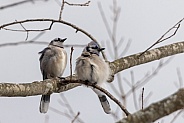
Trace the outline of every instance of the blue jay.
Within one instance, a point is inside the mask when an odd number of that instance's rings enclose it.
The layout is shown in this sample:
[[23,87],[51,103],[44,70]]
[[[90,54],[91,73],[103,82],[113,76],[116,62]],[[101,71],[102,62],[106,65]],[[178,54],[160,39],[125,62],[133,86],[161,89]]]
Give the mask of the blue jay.
[[[41,54],[39,61],[40,59],[40,68],[43,78],[43,80],[48,79],[50,79],[56,77],[61,77],[66,67],[67,61],[67,54],[65,50],[64,51],[63,43],[66,39],[67,38],[63,39],[59,38],[54,38],[56,39],[52,40],[46,48],[40,52],[38,53]],[[40,107],[39,109],[41,113],[46,113],[48,111],[50,100],[50,96],[49,94],[47,95],[42,95],[40,103]]]
[[[96,42],[92,41],[85,47],[80,57],[77,58],[76,63],[76,69],[75,67],[76,74],[80,80],[87,81],[88,81],[95,84],[99,85],[101,87],[105,88],[105,84],[104,82],[108,79],[110,70],[109,67],[109,65],[102,59],[99,56],[100,51],[104,50],[106,48],[100,48],[98,44]],[[104,93],[96,89],[92,88],[94,92],[98,95],[100,101],[105,113],[109,114],[111,113],[111,109],[108,101]]]

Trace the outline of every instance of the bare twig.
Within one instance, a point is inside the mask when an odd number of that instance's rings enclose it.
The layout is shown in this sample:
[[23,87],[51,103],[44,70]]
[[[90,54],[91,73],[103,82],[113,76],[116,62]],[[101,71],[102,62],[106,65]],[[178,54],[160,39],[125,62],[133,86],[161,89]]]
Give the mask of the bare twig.
[[179,68],[177,68],[177,72],[179,84],[179,88],[182,88],[183,86],[183,81],[181,73]]
[[[88,83],[86,84],[86,82],[82,82],[82,84],[88,85],[87,86],[95,87],[94,88],[99,90],[106,94],[106,95],[118,105],[126,115],[126,116],[130,115],[130,114],[127,109],[123,106],[119,100],[117,99],[111,94],[106,90],[103,88],[97,85],[95,85],[92,83]],[[77,81],[73,83],[78,83]],[[82,81],[79,82],[80,84],[81,82]]]
[[[137,89],[141,87],[147,83],[148,82],[150,82],[148,81],[154,77],[154,76],[158,74],[159,70],[166,65],[168,64],[166,63],[169,63],[172,58],[169,58],[168,60],[164,62],[161,60],[159,63],[159,64],[155,70],[151,73],[147,73],[145,76],[145,78],[144,76],[141,80],[137,81],[135,85],[134,84],[134,89]],[[132,92],[132,87],[126,94],[126,96],[130,95]]]
[[0,11],[1,10],[12,7],[16,6],[30,2],[30,3],[34,3],[36,1],[42,1],[47,2],[49,0],[25,0],[21,1],[10,4],[3,6],[0,7]]
[[74,118],[71,123],[74,123],[77,118],[79,117],[80,113],[79,111],[76,116]]
[[119,108],[118,106],[114,112],[111,112],[111,116],[113,117],[114,121],[116,121],[120,118],[118,116]]
[[[64,80],[64,84],[67,83],[78,83],[86,85],[94,88],[99,90],[105,94],[119,106],[126,115],[126,116],[130,115],[130,114],[127,109],[123,106],[119,100],[117,99],[111,94],[106,90],[103,88],[97,85],[93,85],[95,84],[89,82],[89,83],[84,82],[86,81],[76,80],[71,81],[69,80],[70,81]],[[62,81],[61,82],[62,84]]]
[[[75,25],[65,21],[61,20],[62,21],[51,19],[26,19],[28,20],[17,21],[1,25],[0,28],[1,29],[6,29],[4,28],[9,26],[18,24],[23,23],[38,22],[51,22],[50,26],[48,27],[50,28],[41,29],[33,30],[35,29],[29,30],[27,28],[27,31],[42,31],[51,30],[53,24],[56,23],[60,23],[71,27],[75,29],[76,29],[76,30],[81,32],[87,36],[92,40],[96,42],[98,41],[92,36],[92,35],[88,33],[84,30],[80,28]],[[21,31],[25,32],[25,30],[13,30],[16,31]]]
[[127,109],[123,106],[119,100],[117,99],[111,94],[106,90],[97,85],[93,85],[91,86],[103,92],[104,93],[118,105],[126,115],[126,116],[130,115],[130,114]]
[[31,41],[39,39],[41,36],[45,34],[45,31],[41,32],[35,36],[35,37],[31,39]]
[[[98,2],[98,6],[101,16],[106,28],[106,30],[111,41],[112,41],[112,46],[113,52],[114,53],[110,52],[111,56],[111,58],[113,54],[113,58],[116,59],[117,59],[119,55],[118,54],[118,50],[116,36],[117,24],[120,11],[120,9],[117,5],[117,1],[115,0],[113,2],[112,14],[113,12],[113,23],[112,32],[111,30],[106,18],[106,17],[102,8],[102,6],[100,2]],[[120,92],[118,92],[118,89],[114,88],[116,87],[110,86],[114,92],[122,94],[119,96],[124,102],[125,105],[124,92],[124,90],[122,84],[121,75],[119,74],[117,75],[118,87]],[[111,46],[110,48],[109,44],[106,45],[109,47],[109,51],[111,51]]]
[[[119,56],[119,57],[123,57],[126,53],[130,47],[132,41],[129,39],[124,49]],[[123,42],[121,40],[118,42]],[[119,47],[119,44],[118,45]]]
[[72,81],[72,56],[74,49],[72,45],[70,55],[70,78]]
[[90,1],[87,2],[82,4],[76,4],[70,3],[64,0],[62,0],[62,3],[59,16],[59,20],[62,20],[62,15],[64,8],[65,3],[66,4],[72,6],[89,6]]
[[146,97],[145,96],[143,101],[144,103],[144,107],[147,106],[148,101],[153,94],[153,92],[149,92],[149,93]]
[[65,2],[66,1],[62,0],[62,3],[59,16],[59,20],[62,20],[62,13],[64,8],[64,4]]
[[[24,27],[22,23],[20,23],[21,27],[26,31],[26,37],[25,41],[27,41],[29,33],[29,31],[27,31],[25,27]],[[16,19],[15,21],[17,21]]]
[[50,105],[49,109],[54,112],[60,115],[64,116],[70,120],[74,118],[68,114],[69,113],[59,111],[58,109],[54,108],[51,106]]
[[76,4],[75,2],[75,4],[67,2],[66,0],[65,2],[66,4],[72,6],[89,6],[89,3],[92,1],[88,1],[84,3],[78,3]]
[[[52,27],[54,22],[51,22],[50,26],[48,28],[40,29],[30,29],[24,30],[26,29],[21,30],[15,29],[11,29],[3,27],[2,28],[2,29],[10,31],[15,31],[24,32],[28,33],[26,32],[37,32],[44,31],[51,30]],[[15,24],[21,24],[23,23],[16,21],[19,22]],[[1,30],[1,26],[0,28]],[[30,20],[30,22],[31,22],[31,21]],[[13,23],[13,25],[14,25],[14,24]],[[9,26],[10,26],[10,25],[9,24]]]
[[[64,96],[64,94],[61,93],[60,96],[63,101],[63,102],[60,101],[60,104],[63,105],[63,107],[65,107],[70,112],[67,114],[74,118],[70,120],[74,120],[74,119],[77,120],[78,122],[80,122],[80,123],[84,123],[84,121],[82,121],[82,119],[79,118],[79,115],[78,116],[76,115],[76,113],[74,113],[73,109],[65,96]],[[78,113],[81,113],[79,112],[77,113],[78,114]],[[77,118],[75,119],[75,117]],[[77,117],[76,116],[77,116]]]
[[104,23],[109,37],[111,40],[111,37],[112,33],[106,18],[103,10],[100,2],[98,2],[98,8],[102,17]]
[[134,84],[135,84],[134,76],[134,72],[132,71],[130,72],[131,76],[131,85],[133,98],[135,109],[139,110],[138,109],[138,107],[136,94],[135,90],[136,92],[135,88]]
[[[26,20],[18,21],[5,24],[4,24],[0,26],[0,30],[2,29],[14,31],[20,31],[25,32],[25,30],[19,30],[7,29],[6,27],[13,25],[19,24],[22,23],[38,22],[51,22],[50,26],[48,28],[42,29],[34,29],[28,30],[27,28],[27,31],[42,31],[51,30],[53,24],[56,23],[60,23],[71,27],[77,30],[76,31],[76,32],[80,31],[81,32],[91,39],[93,41],[94,41],[99,44],[95,38],[90,34],[84,30],[71,23],[61,20],[47,19],[28,19]],[[104,52],[102,50],[102,55],[105,60],[107,61],[107,58]]]
[[143,111],[144,105],[144,86],[142,89],[142,95],[141,93],[142,97],[141,95],[141,100],[142,104],[141,102],[142,106],[141,108]]
[[[160,43],[174,36],[177,32],[180,26],[180,23],[184,20],[184,18],[183,18],[177,22],[176,24],[163,34],[157,41],[148,48],[144,52],[142,52],[139,57],[144,54],[143,54],[157,44]],[[169,32],[172,31],[173,29],[175,29],[174,33],[167,37],[165,37]],[[165,38],[164,37],[165,37]]]
[[[16,42],[4,43],[0,44],[0,49],[2,47],[11,46],[15,46],[25,44],[35,44],[44,45],[48,45],[48,42],[42,41],[35,41],[29,40],[31,41],[22,41]],[[69,45],[64,45],[64,47],[69,47],[73,46],[78,47],[83,47],[86,45],[72,44],[67,44]]]

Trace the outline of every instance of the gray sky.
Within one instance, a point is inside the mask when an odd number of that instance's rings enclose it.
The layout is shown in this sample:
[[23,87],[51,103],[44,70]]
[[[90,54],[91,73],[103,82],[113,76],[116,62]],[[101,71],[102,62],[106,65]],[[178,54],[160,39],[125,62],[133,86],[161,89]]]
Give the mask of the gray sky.
[[[132,42],[126,56],[143,51],[155,42],[163,34],[171,27],[184,17],[183,9],[184,1],[180,0],[143,0],[139,1],[127,0],[119,0],[118,5],[121,9],[120,17],[118,22],[117,39],[123,37],[126,43],[130,38]],[[39,67],[39,57],[38,52],[42,50],[47,45],[21,45],[17,46],[5,47],[0,48],[0,54],[1,58],[0,65],[1,71],[0,69],[1,82],[21,83],[22,82],[26,83],[42,79]],[[15,122],[20,123],[44,123],[45,115],[39,113],[38,107],[39,107],[40,96],[11,98],[0,98],[0,123],[11,123]],[[66,5],[63,12],[63,20],[70,22],[85,30],[93,36],[100,42],[110,41],[108,35],[98,9],[97,0],[93,0],[88,7],[74,7]],[[80,112],[80,118],[87,123],[101,123],[105,122],[109,123],[114,121],[112,117],[104,113],[96,95],[88,88],[82,86],[71,90],[64,93],[73,108],[75,113]],[[175,56],[168,65],[160,70],[158,75],[151,80],[149,82],[145,87],[145,96],[152,92],[153,92],[148,104],[158,101],[168,96],[177,90],[173,82],[178,82],[176,68],[179,68],[182,74],[184,73],[184,67],[182,64],[184,59],[182,54]],[[47,2],[35,2],[35,4],[27,3],[27,4],[2,10],[0,10],[0,25],[18,20],[21,20],[35,18],[49,18],[58,19],[60,7],[54,0],[50,0]],[[47,31],[39,40],[48,42],[56,37],[68,37],[66,44],[86,44],[91,41],[88,37],[81,33],[75,33],[75,30],[67,26],[55,23],[51,31]],[[121,72],[123,78],[130,80],[130,71],[134,71],[135,76],[135,80],[140,80],[149,70],[150,72],[159,65],[159,61],[155,61],[153,62],[138,66],[125,70]],[[6,43],[11,42],[24,41],[26,37],[26,33],[20,32],[15,32],[0,30],[0,43]],[[49,117],[49,123],[67,123],[72,121],[49,110],[47,114]],[[181,41],[184,39],[183,34],[184,27],[182,22],[180,29],[174,37],[154,47],[161,46],[175,42]],[[113,5],[111,0],[107,0],[105,1],[100,1],[101,3],[109,23],[112,24],[111,18],[113,17],[109,7]],[[58,99],[60,98],[59,94],[53,94],[51,98],[51,102],[50,106],[58,109],[63,112],[67,110],[58,103]],[[23,24],[28,29],[48,27],[48,23],[34,23],[30,24]],[[76,48],[75,47],[73,58],[73,67],[75,67],[75,60],[80,54],[83,48]],[[135,110],[131,96],[128,100],[127,109],[131,112],[135,112]],[[10,1],[0,0],[0,6],[17,1],[18,0],[8,0]],[[36,36],[39,33],[33,32],[29,34],[28,40]],[[113,110],[115,111],[117,106],[114,102],[110,101]],[[69,63],[64,74],[65,76],[69,75]],[[172,115],[163,120],[168,123],[172,118]],[[86,0],[78,0],[74,2],[81,3],[86,2]],[[106,53],[110,61],[112,61],[108,53],[108,48],[106,48]],[[10,27],[17,29],[21,29],[20,25]],[[130,88],[124,83],[123,83],[126,91]],[[139,97],[141,90],[140,88],[137,92],[137,97]],[[70,52],[70,48],[66,48],[68,55]],[[175,122],[180,122],[184,120],[181,118]],[[117,87],[117,81],[113,82]],[[112,93],[111,89],[108,90]]]

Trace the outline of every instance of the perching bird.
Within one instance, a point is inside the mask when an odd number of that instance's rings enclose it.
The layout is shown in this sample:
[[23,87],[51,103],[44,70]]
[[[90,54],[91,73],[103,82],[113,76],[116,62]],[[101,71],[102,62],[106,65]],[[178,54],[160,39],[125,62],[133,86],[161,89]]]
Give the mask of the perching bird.
[[[80,80],[87,81],[88,81],[95,84],[99,85],[99,86],[104,88],[105,87],[105,83],[104,82],[108,79],[109,75],[109,65],[102,59],[99,56],[100,51],[104,50],[106,48],[100,48],[98,44],[96,42],[92,41],[85,47],[80,57],[77,58],[75,72],[76,70],[76,74]],[[98,96],[105,113],[109,114],[111,113],[111,109],[108,101],[104,93],[98,90],[93,88],[93,90]]]
[[[48,46],[42,51],[38,53],[41,54],[39,61],[40,59],[40,68],[43,78],[43,80],[48,79],[50,79],[56,77],[60,77],[62,76],[64,71],[66,67],[67,61],[67,54],[65,50],[64,51],[63,42],[67,39],[65,38],[66,39],[56,38],[50,42]],[[40,105],[39,109],[41,113],[46,113],[48,111],[50,100],[50,96],[49,94],[47,95],[42,95],[40,103]]]

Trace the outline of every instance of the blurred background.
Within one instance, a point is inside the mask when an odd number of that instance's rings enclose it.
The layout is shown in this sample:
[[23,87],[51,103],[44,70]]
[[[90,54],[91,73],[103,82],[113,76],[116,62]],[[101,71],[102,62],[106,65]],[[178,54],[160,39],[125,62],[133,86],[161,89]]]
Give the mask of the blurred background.
[[[180,0],[143,0],[139,1],[127,0],[108,0],[104,1],[94,0],[89,3],[89,6],[70,6],[65,4],[62,14],[62,20],[69,22],[83,29],[94,37],[102,46],[106,48],[105,52],[109,61],[137,53],[142,52],[154,43],[169,29],[184,17],[184,1]],[[112,123],[124,117],[124,113],[120,109],[114,102],[109,99],[114,115],[108,115],[104,113],[96,95],[92,90],[83,86],[58,94],[52,94],[50,108],[47,114],[40,114],[38,109],[41,96],[23,97],[0,97],[0,123],[10,123],[14,122],[23,123],[70,123],[80,111],[78,119],[74,122],[97,123]],[[35,81],[41,81],[42,77],[39,67],[39,56],[38,52],[45,48],[50,41],[56,37],[67,38],[66,45],[74,46],[73,59],[73,71],[75,67],[75,59],[81,54],[83,47],[76,46],[76,44],[85,45],[91,41],[85,34],[78,32],[74,29],[66,25],[54,23],[51,30],[43,32],[28,32],[28,36],[26,32],[8,31],[1,28],[0,33],[0,81],[11,83],[29,83]],[[107,83],[108,90],[125,105],[128,110],[132,113],[141,109],[141,100],[142,90],[144,87],[144,107],[145,107],[166,97],[177,91],[182,85],[182,79],[184,71],[183,62],[184,58],[182,53],[177,55],[160,60],[137,66],[125,70],[116,75],[113,83]],[[28,19],[40,19],[44,18],[59,19],[60,10],[62,1],[56,0],[27,0],[28,2],[9,7],[6,6],[22,1],[20,0],[0,0],[0,25],[16,21]],[[175,36],[153,47],[154,48],[177,42],[183,41],[184,25],[182,22],[181,25]],[[184,116],[182,111],[172,114],[157,121],[162,123],[173,122],[182,122]],[[49,22],[34,22],[21,24],[27,29],[39,29],[48,28],[50,24]],[[25,42],[30,41],[42,42],[43,43],[37,44],[3,45],[7,43]],[[70,3],[86,3],[86,0],[66,0]],[[6,27],[10,29],[23,29],[22,25],[18,24],[17,25]],[[69,62],[63,76],[70,76]],[[67,52],[69,57],[70,51],[70,47],[66,47]],[[172,31],[167,35],[172,35]],[[180,117],[175,118],[176,115]]]

